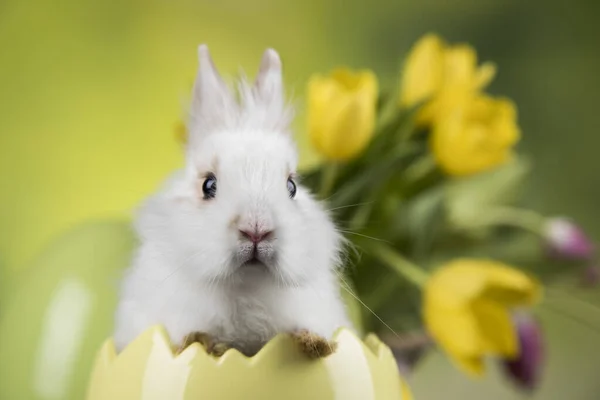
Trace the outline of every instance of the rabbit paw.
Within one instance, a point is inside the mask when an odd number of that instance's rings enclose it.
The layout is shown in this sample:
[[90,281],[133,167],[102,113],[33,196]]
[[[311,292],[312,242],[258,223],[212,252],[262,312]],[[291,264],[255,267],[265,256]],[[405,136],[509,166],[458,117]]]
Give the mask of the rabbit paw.
[[312,333],[307,330],[300,330],[292,333],[292,337],[305,355],[312,359],[323,358],[335,352],[337,348],[337,343],[326,339],[316,334]]
[[230,348],[228,344],[224,343],[220,343],[214,340],[212,336],[204,332],[193,332],[185,336],[181,346],[177,350],[177,354],[181,353],[181,352],[194,343],[198,343],[202,345],[205,349],[207,353],[217,357],[221,356]]

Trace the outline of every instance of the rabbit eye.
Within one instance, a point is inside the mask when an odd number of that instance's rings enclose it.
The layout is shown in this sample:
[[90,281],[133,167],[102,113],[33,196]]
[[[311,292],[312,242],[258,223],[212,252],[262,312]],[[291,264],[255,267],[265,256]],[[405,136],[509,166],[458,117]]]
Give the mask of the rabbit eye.
[[289,194],[290,198],[294,198],[296,194],[296,190],[297,190],[295,182],[293,181],[291,177],[289,177],[287,181],[287,187]]
[[204,198],[206,200],[210,199],[215,197],[217,188],[217,182],[216,178],[213,174],[209,174],[204,181],[202,187]]

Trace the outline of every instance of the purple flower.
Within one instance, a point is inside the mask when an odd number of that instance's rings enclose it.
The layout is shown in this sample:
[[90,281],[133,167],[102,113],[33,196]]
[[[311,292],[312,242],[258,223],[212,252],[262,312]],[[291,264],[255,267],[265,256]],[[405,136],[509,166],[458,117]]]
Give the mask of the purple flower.
[[594,247],[592,243],[581,228],[568,219],[559,217],[549,219],[545,226],[543,235],[547,242],[553,255],[560,258],[575,259],[588,259],[592,257],[594,251]]
[[504,360],[504,369],[508,376],[520,387],[524,389],[531,390],[535,389],[538,385],[545,360],[544,353],[544,346],[541,329],[536,320],[530,314],[524,313],[513,314],[514,322],[519,344],[519,354],[515,359],[509,360]]

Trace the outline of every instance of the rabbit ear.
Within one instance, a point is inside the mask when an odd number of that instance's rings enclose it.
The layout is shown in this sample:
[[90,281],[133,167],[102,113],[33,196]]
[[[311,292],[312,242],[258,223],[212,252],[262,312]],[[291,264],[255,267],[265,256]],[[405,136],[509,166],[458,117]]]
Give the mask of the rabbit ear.
[[263,55],[258,74],[254,85],[255,91],[258,96],[263,103],[274,105],[283,106],[284,98],[282,76],[282,65],[281,60],[277,52],[272,49],[267,49]]
[[207,46],[203,44],[198,47],[199,68],[194,86],[190,113],[191,121],[190,129],[193,141],[193,136],[197,136],[208,131],[217,129],[227,125],[235,117],[236,103],[234,98],[229,89],[219,74],[211,57]]
[[293,112],[286,104],[284,94],[282,76],[282,64],[278,53],[272,49],[267,49],[263,55],[258,74],[255,82],[252,88],[249,88],[244,81],[242,81],[241,90],[241,103],[242,109],[241,120],[250,125],[255,126],[261,129],[271,129],[287,131]]

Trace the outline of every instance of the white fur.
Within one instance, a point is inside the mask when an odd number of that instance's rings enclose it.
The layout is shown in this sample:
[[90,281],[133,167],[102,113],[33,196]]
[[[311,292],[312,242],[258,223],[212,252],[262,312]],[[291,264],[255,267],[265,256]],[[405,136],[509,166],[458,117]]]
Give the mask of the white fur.
[[[116,317],[115,342],[119,351],[151,325],[160,324],[165,327],[175,345],[179,345],[186,334],[197,331],[206,332],[250,355],[277,333],[306,329],[329,339],[339,326],[351,327],[340,294],[336,271],[340,263],[340,237],[325,210],[298,184],[295,199],[289,197],[286,180],[296,169],[296,151],[287,126],[291,114],[285,106],[281,78],[281,64],[274,50],[266,51],[255,86],[241,84],[241,101],[237,103],[218,75],[205,46],[199,48],[201,66],[197,78],[192,105],[186,168],[174,175],[159,192],[148,199],[140,210],[135,226],[141,243],[132,264],[124,277]],[[238,231],[254,227],[273,231],[272,238],[258,245],[259,255],[266,268],[242,265],[251,247]],[[216,198],[203,200],[202,185],[207,172],[213,172],[218,180]]]

